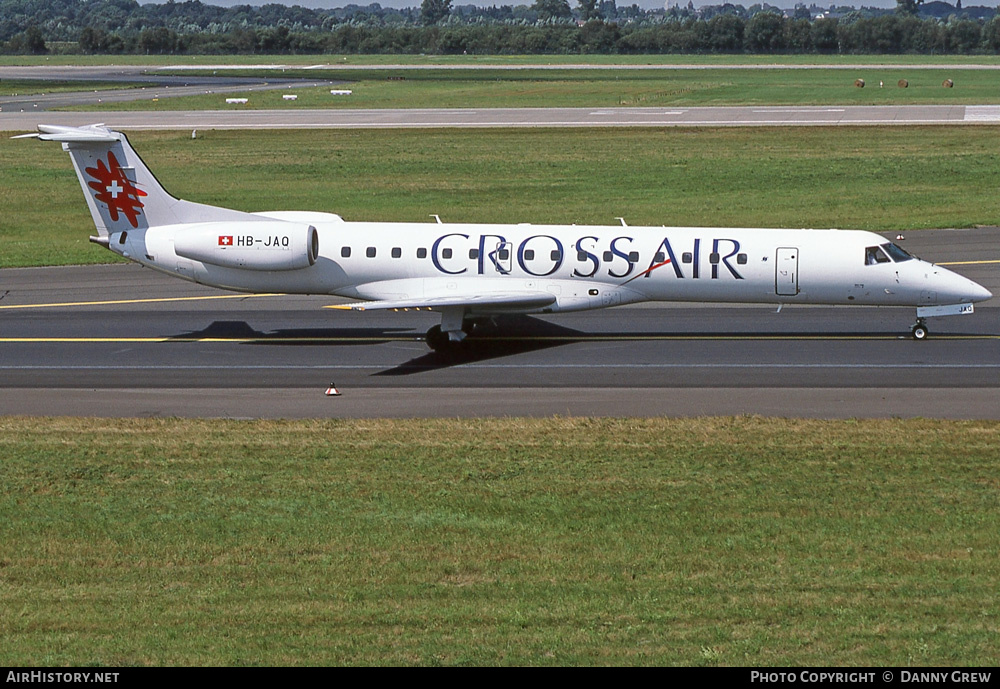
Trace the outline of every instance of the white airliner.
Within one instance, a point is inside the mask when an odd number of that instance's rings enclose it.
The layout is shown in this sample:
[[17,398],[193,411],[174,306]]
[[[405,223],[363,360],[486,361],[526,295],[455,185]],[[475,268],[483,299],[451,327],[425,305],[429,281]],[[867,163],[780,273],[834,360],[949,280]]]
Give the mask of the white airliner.
[[438,310],[443,322],[427,332],[427,342],[434,350],[455,347],[481,322],[499,314],[540,314],[592,309],[648,301],[901,306],[916,307],[914,339],[927,337],[926,317],[974,313],[974,303],[990,299],[992,293],[971,280],[913,256],[881,236],[865,231],[731,228],[485,224],[352,222],[330,213],[295,211],[245,212],[178,200],[165,191],[123,135],[100,125],[77,127],[38,125],[39,134],[25,135],[62,143],[73,162],[98,232],[90,240],[143,265],[205,285],[236,291],[337,295],[363,301],[340,309]]

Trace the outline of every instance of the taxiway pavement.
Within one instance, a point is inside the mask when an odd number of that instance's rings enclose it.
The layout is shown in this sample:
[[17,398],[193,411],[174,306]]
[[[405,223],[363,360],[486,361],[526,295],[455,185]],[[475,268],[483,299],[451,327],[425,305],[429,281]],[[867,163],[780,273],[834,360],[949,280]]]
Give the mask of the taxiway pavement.
[[[928,416],[958,418],[1000,418],[1000,305],[997,298],[977,308],[975,315],[932,320],[932,338],[920,343],[909,338],[912,309],[882,308],[749,307],[651,304],[582,313],[508,319],[502,331],[477,343],[459,357],[430,353],[421,336],[438,318],[426,313],[345,312],[321,308],[339,300],[328,296],[240,296],[188,283],[128,263],[106,266],[1,270],[0,280],[0,414],[152,415],[250,417],[547,415],[555,414],[674,415],[753,413],[787,416]],[[999,228],[913,232],[902,243],[915,254],[952,265],[1000,295],[1000,263],[1000,238]],[[332,381],[343,394],[337,398],[323,395]]]

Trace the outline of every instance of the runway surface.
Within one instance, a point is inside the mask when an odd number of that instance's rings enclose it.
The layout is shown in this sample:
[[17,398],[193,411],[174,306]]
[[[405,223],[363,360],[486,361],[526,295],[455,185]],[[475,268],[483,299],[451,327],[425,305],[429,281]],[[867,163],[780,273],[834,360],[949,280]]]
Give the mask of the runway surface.
[[559,127],[845,126],[1000,124],[1000,106],[770,106],[663,108],[507,108],[487,109],[293,110],[184,111],[156,112],[0,112],[0,131],[33,131],[38,123],[77,126],[100,122],[119,129],[177,130],[210,129],[429,128]]
[[[909,339],[912,309],[828,308],[715,307],[655,304],[557,316],[511,318],[500,331],[455,358],[429,352],[421,335],[439,319],[435,314],[344,312],[321,308],[339,300],[328,297],[235,295],[187,283],[131,264],[109,266],[0,270],[0,414],[174,415],[246,417],[547,415],[551,414],[670,415],[753,413],[787,416],[916,416],[1000,418],[1000,305],[995,298],[969,316],[931,320],[932,338],[922,343]],[[912,232],[903,245],[930,260],[958,262],[954,267],[1000,294],[1000,264],[975,262],[1000,259],[1000,229]],[[323,396],[332,381],[343,394],[337,398]]]

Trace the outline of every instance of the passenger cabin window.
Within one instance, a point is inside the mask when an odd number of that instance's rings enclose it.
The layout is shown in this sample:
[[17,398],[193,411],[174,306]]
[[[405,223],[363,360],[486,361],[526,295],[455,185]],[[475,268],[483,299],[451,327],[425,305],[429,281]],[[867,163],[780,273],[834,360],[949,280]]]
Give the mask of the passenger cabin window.
[[349,258],[351,255],[351,247],[347,246],[343,246],[341,252],[341,256],[344,258]]
[[453,255],[453,250],[449,248],[446,248],[442,250],[442,257],[445,259],[451,259]]
[[368,247],[366,250],[366,256],[369,258],[374,258],[376,255],[376,248],[374,247]]
[[876,246],[867,247],[865,251],[865,261],[866,265],[873,265],[883,263],[889,263],[890,259],[880,247]]
[[422,247],[417,249],[416,255],[418,259],[422,259],[426,258],[427,254],[427,249]]
[[397,247],[394,247],[391,251],[391,257],[394,258],[400,258],[401,256],[401,248]]
[[478,259],[479,255],[479,250],[477,249],[470,249],[469,252],[469,258],[472,259]]

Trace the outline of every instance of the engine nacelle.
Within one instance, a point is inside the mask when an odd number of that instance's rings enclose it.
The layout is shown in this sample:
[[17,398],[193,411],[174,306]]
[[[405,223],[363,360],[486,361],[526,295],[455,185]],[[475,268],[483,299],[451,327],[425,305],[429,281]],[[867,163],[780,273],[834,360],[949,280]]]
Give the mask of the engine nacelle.
[[319,241],[317,229],[311,225],[279,221],[255,222],[211,222],[186,225],[178,229],[174,235],[174,251],[178,256],[218,266],[263,271],[281,271],[307,268],[316,262],[319,252]]

